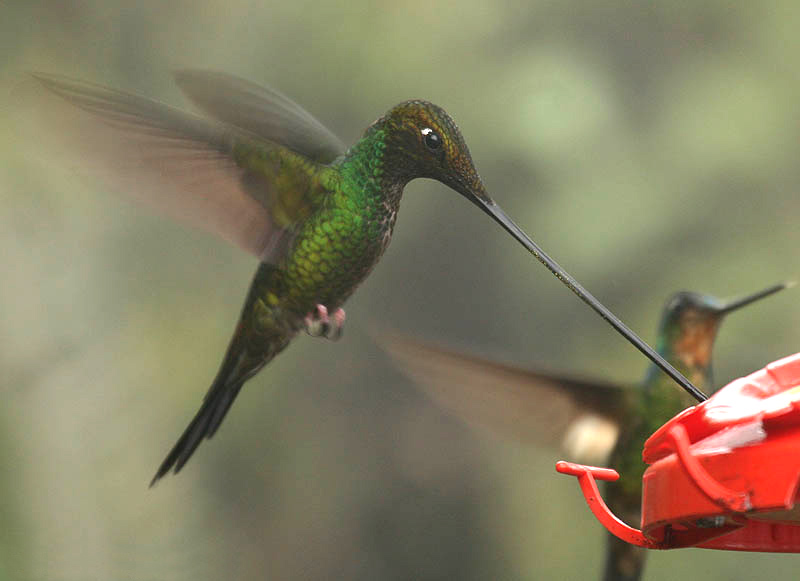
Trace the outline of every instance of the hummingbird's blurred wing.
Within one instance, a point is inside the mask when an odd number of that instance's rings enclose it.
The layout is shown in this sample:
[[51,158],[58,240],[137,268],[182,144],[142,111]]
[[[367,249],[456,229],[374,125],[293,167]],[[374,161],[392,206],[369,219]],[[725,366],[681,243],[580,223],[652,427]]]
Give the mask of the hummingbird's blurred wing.
[[[45,120],[47,133],[55,132],[69,140],[63,148],[79,166],[89,169],[107,185],[174,217],[212,232],[268,262],[276,262],[287,247],[294,221],[299,221],[309,214],[311,201],[300,188],[280,190],[266,172],[236,160],[236,152],[244,146],[251,151],[277,154],[261,165],[281,166],[282,159],[294,154],[276,140],[270,141],[239,128],[189,113],[147,98],[58,75],[35,73],[34,77],[40,84],[64,100],[51,99],[37,110],[37,117]],[[273,218],[272,206],[280,209],[278,220]]]
[[629,412],[628,389],[609,383],[590,381],[522,369],[481,358],[428,345],[405,338],[393,336],[380,341],[399,369],[439,406],[470,425],[480,426],[502,436],[529,443],[559,447],[574,461],[586,463],[601,463],[606,460],[616,442],[620,427]]
[[178,85],[187,97],[206,114],[224,123],[254,134],[268,141],[282,145],[319,163],[329,163],[345,152],[345,146],[335,135],[303,108],[277,91],[222,72],[188,69],[175,71],[174,76]]

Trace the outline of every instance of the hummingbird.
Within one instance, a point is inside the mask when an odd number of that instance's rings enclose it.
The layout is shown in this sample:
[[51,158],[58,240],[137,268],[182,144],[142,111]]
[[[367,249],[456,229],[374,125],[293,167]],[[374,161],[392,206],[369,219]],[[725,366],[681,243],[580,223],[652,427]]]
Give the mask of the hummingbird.
[[414,178],[434,178],[457,192],[484,211],[637,348],[698,399],[705,396],[619,320],[527,236],[491,198],[477,172],[465,140],[452,118],[440,107],[424,100],[409,100],[396,105],[366,128],[361,138],[348,148],[311,114],[279,92],[219,71],[185,70],[175,72],[176,84],[200,112],[190,113],[148,98],[59,75],[32,73],[49,94],[59,95],[77,117],[61,111],[54,117],[91,149],[82,159],[100,163],[100,170],[111,174],[112,185],[124,184],[133,196],[217,234],[260,259],[226,354],[197,412],[157,470],[150,486],[170,472],[179,472],[203,440],[214,436],[245,382],[254,376],[301,332],[330,339],[341,337],[346,315],[341,306],[375,266],[390,242],[404,186]]
[[[620,479],[606,486],[605,501],[615,515],[637,528],[641,520],[642,477],[646,467],[641,458],[646,439],[664,423],[695,402],[687,393],[679,390],[654,366],[649,367],[640,385],[627,385],[520,368],[394,336],[384,341],[384,347],[402,372],[408,375],[434,402],[463,420],[517,440],[560,448],[578,462],[608,464],[620,473]],[[656,350],[705,393],[714,391],[712,372],[712,348],[721,323],[727,314],[793,285],[783,282],[742,298],[725,301],[707,294],[680,292],[671,295],[663,309],[657,333]],[[641,579],[647,551],[608,534],[604,580],[609,581]]]

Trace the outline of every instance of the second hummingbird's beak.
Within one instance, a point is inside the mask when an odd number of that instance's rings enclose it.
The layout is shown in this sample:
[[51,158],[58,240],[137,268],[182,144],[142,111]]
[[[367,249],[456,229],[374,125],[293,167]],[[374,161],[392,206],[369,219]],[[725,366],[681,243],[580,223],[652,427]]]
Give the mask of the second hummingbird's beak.
[[758,292],[742,297],[725,302],[716,310],[717,314],[724,315],[767,297],[775,293],[785,289],[790,288],[797,283],[790,281],[771,286]]
[[563,283],[621,334],[635,347],[659,367],[697,400],[702,401],[708,398],[686,378],[630,329],[608,309],[587,291],[555,261],[551,258],[524,232],[506,214],[488,195],[479,177],[475,174],[466,182],[460,181],[450,186],[472,202],[499,224],[541,262]]

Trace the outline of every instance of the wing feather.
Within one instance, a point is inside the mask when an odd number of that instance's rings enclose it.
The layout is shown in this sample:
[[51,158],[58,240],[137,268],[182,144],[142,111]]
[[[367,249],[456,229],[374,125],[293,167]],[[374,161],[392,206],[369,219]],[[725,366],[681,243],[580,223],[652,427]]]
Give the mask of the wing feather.
[[[67,139],[60,148],[76,165],[88,170],[106,185],[173,217],[209,231],[235,244],[266,262],[277,262],[286,250],[294,227],[293,219],[301,220],[308,216],[313,199],[300,186],[311,181],[306,175],[294,180],[295,188],[286,192],[276,186],[283,168],[303,168],[308,172],[314,172],[315,161],[298,161],[296,154],[281,143],[282,135],[265,136],[216,120],[189,113],[151,99],[58,75],[35,73],[34,78],[50,93],[62,98],[50,99],[35,111],[50,139]],[[299,206],[297,212],[288,216],[281,213],[279,223],[273,219],[270,209]],[[251,159],[258,158],[259,164],[256,168],[236,156],[244,145]],[[283,96],[278,109],[289,110]],[[288,203],[296,197],[297,204]],[[282,163],[290,157],[292,163]]]
[[320,163],[329,163],[345,152],[345,147],[337,137],[307,111],[276,90],[221,72],[188,69],[174,72],[177,83],[186,96],[206,114],[224,123],[253,133],[261,138],[274,142]]
[[[436,347],[398,336],[392,336],[380,342],[401,371],[414,381],[417,386],[438,405],[469,425],[478,425],[502,436],[529,443],[559,447],[573,453],[578,461],[601,458],[609,453],[614,444],[627,410],[627,390],[615,384],[523,369],[474,356]],[[589,429],[592,433],[589,439],[591,450],[587,450],[587,435],[575,431]]]

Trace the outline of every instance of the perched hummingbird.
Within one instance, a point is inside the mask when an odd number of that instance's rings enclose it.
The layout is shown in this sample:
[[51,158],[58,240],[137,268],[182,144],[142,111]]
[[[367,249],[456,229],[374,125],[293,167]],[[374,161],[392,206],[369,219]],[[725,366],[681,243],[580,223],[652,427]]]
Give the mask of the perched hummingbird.
[[[225,357],[201,407],[156,472],[151,485],[170,471],[180,471],[202,440],[215,434],[243,384],[289,344],[299,331],[337,339],[345,319],[341,306],[376,264],[390,241],[403,189],[408,182],[418,177],[433,178],[455,190],[488,214],[551,270],[555,275],[638,348],[699,399],[705,397],[544,253],[490,198],[476,170],[461,133],[449,115],[440,107],[420,100],[402,102],[370,125],[354,145],[346,150],[335,136],[301,107],[275,91],[223,73],[188,70],[175,73],[178,86],[205,115],[191,114],[147,98],[56,75],[33,74],[43,86],[84,112],[74,129],[93,150],[85,158],[100,162],[102,169],[127,177],[133,194],[178,216],[197,223],[238,244],[261,259]],[[66,113],[55,116],[60,123]]]
[[[655,366],[650,367],[641,385],[635,387],[516,368],[475,357],[424,345],[394,336],[385,342],[385,347],[398,366],[441,406],[467,421],[515,438],[542,444],[559,445],[577,462],[609,464],[620,473],[620,480],[607,486],[605,500],[615,515],[637,528],[640,522],[644,441],[660,426],[680,411],[696,402],[684,392],[678,390]],[[659,326],[656,345],[659,353],[702,390],[713,390],[711,358],[714,340],[723,317],[733,311],[788,287],[792,283],[783,283],[736,300],[722,301],[712,296],[690,292],[677,292],[666,302]],[[606,581],[640,579],[647,551],[609,535],[605,576]]]

